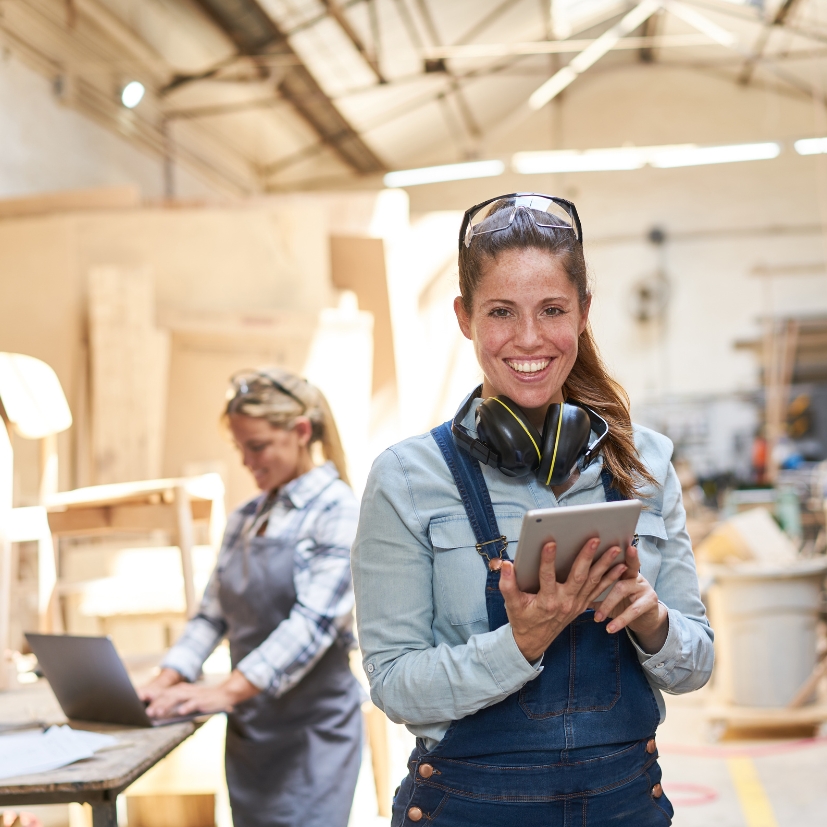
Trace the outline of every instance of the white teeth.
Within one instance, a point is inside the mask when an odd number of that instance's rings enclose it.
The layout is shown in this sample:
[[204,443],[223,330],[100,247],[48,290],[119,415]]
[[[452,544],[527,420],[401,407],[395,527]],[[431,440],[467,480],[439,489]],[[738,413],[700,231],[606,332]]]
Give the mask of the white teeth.
[[532,373],[541,371],[546,368],[550,361],[548,358],[544,360],[536,361],[519,361],[521,362],[507,360],[508,365],[519,372],[526,373]]

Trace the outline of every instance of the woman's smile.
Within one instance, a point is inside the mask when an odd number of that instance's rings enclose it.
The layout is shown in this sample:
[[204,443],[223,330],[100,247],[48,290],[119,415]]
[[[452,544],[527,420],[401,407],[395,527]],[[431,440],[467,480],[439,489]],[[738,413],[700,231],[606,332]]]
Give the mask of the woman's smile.
[[477,357],[484,375],[483,396],[504,395],[513,400],[541,427],[548,404],[563,401],[562,387],[577,357],[579,337],[587,323],[589,305],[581,306],[576,289],[559,261],[544,251],[532,248],[506,250],[487,263],[474,296],[471,312],[467,312],[460,298],[454,304],[463,334],[473,341]]
[[516,372],[525,380],[536,380],[543,374],[552,362],[551,358],[535,358],[531,359],[504,358],[505,363]]

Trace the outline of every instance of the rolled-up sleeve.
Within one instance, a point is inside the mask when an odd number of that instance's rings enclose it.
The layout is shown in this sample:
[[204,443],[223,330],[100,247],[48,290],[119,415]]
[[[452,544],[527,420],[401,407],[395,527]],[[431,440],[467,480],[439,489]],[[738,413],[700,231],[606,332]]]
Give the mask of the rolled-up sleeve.
[[669,631],[665,643],[657,653],[647,653],[639,645],[631,632],[629,636],[637,651],[638,658],[652,684],[663,691],[673,694],[681,694],[697,690],[707,683],[711,675],[714,660],[713,631],[709,624],[699,591],[698,581],[690,538],[686,529],[686,516],[682,501],[680,484],[674,469],[670,463],[663,491],[663,516],[667,539],[657,541],[661,557],[661,564],[654,588],[660,600],[668,610]]
[[434,639],[433,565],[434,553],[418,514],[405,469],[398,455],[390,448],[378,457],[371,471],[363,497],[358,530],[352,553],[353,578],[356,595],[358,634],[373,701],[395,722],[416,725],[457,720],[504,699],[540,673],[542,666],[528,663],[516,645],[509,623],[492,632],[472,635],[465,644],[451,646]]

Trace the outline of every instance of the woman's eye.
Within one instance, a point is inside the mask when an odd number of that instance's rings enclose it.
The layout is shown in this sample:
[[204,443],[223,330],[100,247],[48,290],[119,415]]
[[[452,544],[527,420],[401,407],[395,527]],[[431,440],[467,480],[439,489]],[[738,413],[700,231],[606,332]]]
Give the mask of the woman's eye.
[[507,308],[496,308],[491,311],[489,315],[496,318],[505,318],[511,313]]
[[258,453],[264,450],[268,446],[265,444],[252,444],[248,445],[248,449],[254,453]]
[[544,309],[543,313],[547,316],[553,317],[561,315],[564,311],[558,307],[549,307]]

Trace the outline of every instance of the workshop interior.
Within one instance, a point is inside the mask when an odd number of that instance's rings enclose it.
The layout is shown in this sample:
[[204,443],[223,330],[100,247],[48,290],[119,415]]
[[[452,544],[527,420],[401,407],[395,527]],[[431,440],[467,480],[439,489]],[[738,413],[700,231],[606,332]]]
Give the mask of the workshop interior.
[[[552,360],[488,369],[494,356],[532,352],[531,337],[580,317],[637,426],[657,433],[668,483],[644,502],[632,543],[644,576],[678,536],[714,642],[714,666],[698,691],[670,693],[669,682],[627,631],[659,700],[658,778],[649,791],[662,823],[685,827],[820,827],[827,817],[827,68],[827,0],[0,0],[0,814],[4,827],[369,827],[535,823],[460,816],[463,793],[438,784],[442,770],[417,710],[400,712],[388,697],[394,673],[416,648],[463,646],[399,631],[416,625],[398,581],[377,593],[359,585],[372,548],[419,549],[433,567],[434,614],[444,605],[457,636],[499,634],[462,599],[451,603],[439,578],[464,578],[461,558],[489,585],[514,553],[525,506],[494,507],[505,547],[495,560],[482,534],[454,532],[445,520],[466,520],[460,493],[429,527],[420,503],[453,484],[438,450],[388,449],[453,421],[454,443],[496,494],[496,485],[529,486],[539,507],[611,465],[604,440],[620,431],[588,394],[558,383],[544,429],[493,378],[502,368],[521,389]],[[583,251],[589,292],[568,308],[524,319],[525,249],[507,247],[519,227],[535,254],[547,230]],[[470,256],[486,243],[477,297],[505,259],[518,262],[501,283],[516,296],[485,316],[460,285]],[[374,653],[378,610],[400,656],[395,668]],[[314,741],[308,734],[313,703],[342,716]],[[269,450],[293,457],[290,476],[261,459]],[[517,332],[493,357],[493,326]],[[400,513],[398,525],[373,517],[387,500]],[[280,563],[258,557],[278,530]],[[267,771],[302,779],[275,793]],[[379,476],[395,450],[405,475]],[[354,536],[355,608],[348,560]]]

